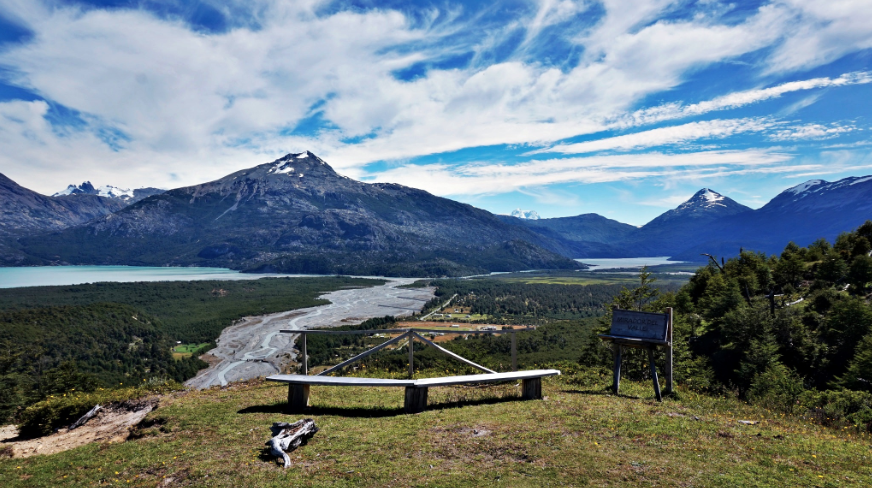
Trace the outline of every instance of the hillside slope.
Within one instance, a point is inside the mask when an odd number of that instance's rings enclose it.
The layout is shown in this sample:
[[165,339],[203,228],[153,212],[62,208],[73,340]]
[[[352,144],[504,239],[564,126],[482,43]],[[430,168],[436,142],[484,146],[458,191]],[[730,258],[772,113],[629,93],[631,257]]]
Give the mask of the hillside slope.
[[524,226],[546,239],[560,242],[563,247],[563,254],[575,257],[622,257],[624,252],[617,246],[638,232],[638,228],[592,213],[575,216],[543,219],[520,219],[516,217],[501,216],[502,220],[511,224]]
[[[603,387],[611,378],[577,374],[564,369],[564,377],[544,381],[542,401],[517,401],[518,389],[514,384],[477,388],[455,387],[431,388],[428,411],[415,415],[402,415],[403,391],[399,388],[312,387],[310,410],[300,415],[283,414],[287,387],[258,381],[232,384],[225,388],[165,395],[128,442],[102,445],[93,444],[53,455],[0,460],[0,475],[8,486],[91,486],[95,485],[256,487],[325,486],[651,486],[868,486],[872,478],[868,457],[871,444],[868,437],[818,426],[800,418],[775,414],[736,401],[699,395],[681,388],[679,398],[654,403],[649,383],[622,382],[623,396],[608,395]],[[294,466],[284,470],[264,448],[273,422],[292,422],[304,417],[313,418],[320,430],[309,442],[289,454]],[[737,420],[749,420],[757,424],[745,426]]]

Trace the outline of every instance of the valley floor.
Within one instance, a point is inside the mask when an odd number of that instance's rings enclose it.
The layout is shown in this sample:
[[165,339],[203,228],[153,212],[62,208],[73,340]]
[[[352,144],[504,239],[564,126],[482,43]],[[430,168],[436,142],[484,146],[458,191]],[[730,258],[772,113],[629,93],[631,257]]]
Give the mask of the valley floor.
[[[312,387],[310,410],[302,415],[284,415],[286,387],[257,380],[197,391],[180,392],[161,397],[160,404],[126,443],[92,444],[58,454],[20,459],[0,459],[0,477],[6,486],[225,486],[229,487],[346,486],[700,486],[872,486],[872,441],[868,435],[818,426],[800,418],[777,414],[730,399],[700,395],[680,388],[677,397],[657,404],[647,383],[622,382],[622,396],[612,396],[606,389],[609,376],[565,371],[563,376],[544,381],[544,401],[518,401],[519,388],[514,384],[479,387],[431,388],[430,408],[417,416],[402,414],[403,389]],[[296,420],[305,416],[313,418],[320,430],[308,443],[290,454],[294,466],[284,470],[265,448],[272,422]]]

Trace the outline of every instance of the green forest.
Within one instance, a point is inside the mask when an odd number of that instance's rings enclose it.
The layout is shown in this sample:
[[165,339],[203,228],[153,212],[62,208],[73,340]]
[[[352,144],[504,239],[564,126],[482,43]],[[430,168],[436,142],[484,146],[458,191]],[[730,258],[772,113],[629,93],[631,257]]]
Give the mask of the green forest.
[[[609,330],[612,307],[659,312],[674,308],[674,377],[677,384],[714,395],[727,395],[777,411],[811,415],[821,422],[872,430],[872,221],[839,236],[833,245],[822,239],[804,248],[790,242],[779,256],[743,250],[730,259],[712,260],[682,286],[658,286],[651,273],[643,269],[635,286],[595,285],[554,285],[507,283],[494,280],[442,280],[431,282],[438,287],[436,298],[426,305],[434,309],[456,294],[454,303],[491,316],[495,323],[539,325],[536,331],[518,333],[519,367],[526,368],[569,361],[578,366],[610,374],[613,360],[611,348],[596,336]],[[508,335],[461,337],[443,344],[458,354],[493,369],[508,370],[510,363],[510,340]],[[384,340],[352,336],[330,339],[330,355],[310,345],[310,355],[323,364],[334,364]],[[402,374],[407,368],[406,346],[372,356],[358,364],[371,374]],[[415,368],[459,373],[472,371],[422,344],[415,344]],[[637,380],[650,379],[646,355],[636,351],[626,351],[622,375]],[[657,367],[664,366],[661,353]]]
[[[92,391],[99,388],[115,388],[157,379],[185,381],[207,364],[198,359],[199,354],[209,349],[222,330],[241,317],[319,305],[327,302],[316,298],[323,293],[347,287],[378,285],[384,281],[341,277],[319,278],[272,278],[247,281],[214,281],[135,283],[103,283],[71,286],[0,289],[0,418],[4,421],[20,412],[26,406],[53,395],[62,395],[71,391]],[[207,343],[190,357],[177,360],[172,358],[172,349],[178,341],[196,344]]]

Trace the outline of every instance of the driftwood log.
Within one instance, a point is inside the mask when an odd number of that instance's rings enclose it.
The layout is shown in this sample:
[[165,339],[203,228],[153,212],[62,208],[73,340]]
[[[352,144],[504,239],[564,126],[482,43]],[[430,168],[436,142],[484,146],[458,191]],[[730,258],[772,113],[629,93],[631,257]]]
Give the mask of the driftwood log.
[[295,449],[306,442],[319,431],[313,419],[303,419],[293,423],[279,422],[275,422],[271,428],[273,435],[272,439],[265,444],[270,447],[270,453],[275,456],[283,458],[285,468],[290,467],[291,463],[290,459],[287,453]]
[[103,408],[98,404],[87,412],[68,428],[68,430],[73,430],[83,425],[97,414],[97,413]]

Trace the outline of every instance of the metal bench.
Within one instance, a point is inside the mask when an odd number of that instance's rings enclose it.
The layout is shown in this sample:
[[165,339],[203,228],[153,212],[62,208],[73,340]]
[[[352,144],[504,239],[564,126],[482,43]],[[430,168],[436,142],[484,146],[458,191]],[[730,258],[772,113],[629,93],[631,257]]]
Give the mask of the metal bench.
[[368,378],[297,375],[293,374],[268,376],[266,380],[288,384],[288,412],[297,412],[308,406],[310,385],[341,386],[353,386],[364,387],[371,386],[394,387],[406,387],[404,409],[405,413],[420,413],[427,407],[428,387],[484,383],[518,380],[522,380],[522,400],[542,398],[541,379],[545,377],[560,375],[560,370],[548,369],[497,373],[493,373],[407,380]]

